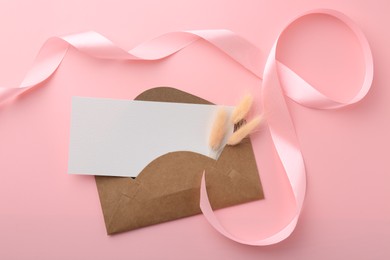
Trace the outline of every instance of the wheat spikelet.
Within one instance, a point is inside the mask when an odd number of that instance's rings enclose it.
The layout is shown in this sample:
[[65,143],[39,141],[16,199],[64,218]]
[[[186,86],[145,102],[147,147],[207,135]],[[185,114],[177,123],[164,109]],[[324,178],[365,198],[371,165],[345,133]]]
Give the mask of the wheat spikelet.
[[256,117],[246,124],[244,125],[231,135],[227,142],[228,145],[236,145],[239,143],[246,137],[250,134],[259,126],[262,121],[262,116],[258,116]]
[[245,117],[248,113],[252,105],[253,99],[252,95],[246,94],[240,101],[239,103],[234,110],[232,114],[232,123],[235,124],[237,123]]
[[225,135],[228,118],[227,113],[224,108],[219,108],[216,115],[211,131],[209,138],[209,145],[214,151],[218,150]]

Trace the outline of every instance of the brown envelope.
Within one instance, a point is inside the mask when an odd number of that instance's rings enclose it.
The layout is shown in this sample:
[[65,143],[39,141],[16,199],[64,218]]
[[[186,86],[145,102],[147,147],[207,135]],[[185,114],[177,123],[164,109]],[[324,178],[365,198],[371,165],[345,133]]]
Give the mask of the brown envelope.
[[[107,233],[112,234],[126,231],[181,218],[201,213],[199,206],[200,187],[201,177],[204,170],[206,171],[206,181],[209,198],[213,209],[217,209],[264,198],[256,163],[250,139],[246,138],[241,144],[233,147],[226,145],[217,161],[210,158],[193,152],[181,151],[168,153],[154,160],[142,170],[136,179],[129,178],[96,176],[96,182],[104,217]],[[200,98],[173,88],[165,87],[161,87],[148,90],[139,95],[136,100],[206,104],[212,104]]]

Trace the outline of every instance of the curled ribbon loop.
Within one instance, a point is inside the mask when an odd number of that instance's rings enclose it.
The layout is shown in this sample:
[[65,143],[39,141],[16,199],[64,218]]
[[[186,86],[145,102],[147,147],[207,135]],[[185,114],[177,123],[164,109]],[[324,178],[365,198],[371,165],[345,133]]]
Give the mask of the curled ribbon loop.
[[130,60],[157,60],[166,58],[198,40],[204,40],[220,50],[258,77],[263,79],[263,102],[265,111],[273,111],[273,116],[268,118],[268,123],[272,139],[289,181],[295,198],[296,210],[294,218],[283,228],[271,236],[253,241],[238,238],[231,234],[220,224],[213,211],[207,196],[205,176],[202,176],[200,205],[202,212],[211,225],[222,234],[231,239],[240,243],[251,245],[268,245],[280,242],[286,238],[293,232],[303,205],[306,188],[306,176],[303,158],[299,146],[293,122],[285,101],[285,96],[304,106],[320,109],[328,109],[341,107],[357,102],[363,98],[370,88],[373,76],[373,64],[371,52],[368,43],[363,34],[351,20],[339,12],[322,9],[306,13],[296,19],[296,20],[310,14],[324,14],[335,18],[346,24],[356,35],[362,47],[366,67],[364,81],[358,93],[346,103],[333,100],[319,92],[285,65],[276,60],[276,54],[278,47],[278,40],[288,26],[281,33],[277,39],[268,57],[264,57],[257,47],[230,31],[224,30],[207,30],[174,32],[163,35],[142,44],[129,51],[123,50],[101,35],[94,32],[88,32],[61,37],[50,38],[42,47],[35,60],[20,86],[13,88],[0,88],[0,103],[15,97],[45,81],[56,71],[70,47],[75,48],[79,51],[99,59]]
[[207,197],[207,192],[205,184],[205,177],[203,174],[201,189],[201,209],[208,221],[223,235],[237,242],[245,244],[261,246],[275,244],[287,238],[294,230],[300,214],[304,200],[306,189],[306,175],[303,157],[300,148],[296,134],[294,125],[285,100],[285,96],[304,106],[320,109],[329,109],[343,107],[357,102],[363,98],[370,88],[373,77],[373,64],[372,55],[367,41],[360,29],[346,16],[338,12],[330,10],[318,10],[313,12],[309,12],[298,17],[293,22],[308,15],[319,14],[325,14],[339,20],[347,25],[357,37],[362,49],[365,62],[365,74],[363,83],[357,94],[345,103],[339,102],[324,95],[314,88],[285,65],[276,60],[276,55],[278,48],[278,41],[280,37],[288,27],[288,26],[280,33],[271,50],[266,62],[263,77],[263,102],[265,111],[272,111],[272,115],[268,119],[268,124],[272,139],[279,158],[290,183],[295,199],[295,214],[291,221],[280,230],[271,236],[251,241],[238,238],[226,230],[220,223],[213,212]]

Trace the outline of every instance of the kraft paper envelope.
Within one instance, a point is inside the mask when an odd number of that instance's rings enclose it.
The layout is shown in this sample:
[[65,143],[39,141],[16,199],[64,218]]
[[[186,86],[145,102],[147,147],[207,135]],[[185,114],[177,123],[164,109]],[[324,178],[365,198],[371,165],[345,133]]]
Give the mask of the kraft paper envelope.
[[[97,186],[105,222],[107,233],[113,234],[190,216],[201,213],[199,206],[200,186],[202,172],[206,171],[206,179],[209,198],[214,210],[264,198],[257,167],[250,140],[246,138],[242,143],[236,146],[226,146],[216,161],[206,156],[192,152],[182,151],[168,153],[155,159],[147,165],[135,179],[124,177],[117,177],[95,176]],[[200,98],[173,88],[161,87],[148,90],[139,95],[135,100],[174,102],[200,104],[212,104]]]

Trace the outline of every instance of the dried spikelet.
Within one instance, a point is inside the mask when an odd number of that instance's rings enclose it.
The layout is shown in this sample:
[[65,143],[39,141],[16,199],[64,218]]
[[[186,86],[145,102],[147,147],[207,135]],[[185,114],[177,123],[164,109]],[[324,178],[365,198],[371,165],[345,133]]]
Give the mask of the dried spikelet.
[[239,144],[242,140],[250,134],[254,132],[255,129],[259,126],[262,121],[262,116],[258,116],[256,117],[246,124],[244,125],[231,135],[227,142],[228,145],[235,145]]
[[211,131],[209,138],[209,145],[214,151],[218,150],[225,135],[228,118],[227,113],[224,108],[219,108],[216,115]]
[[232,114],[232,123],[235,124],[237,123],[245,117],[248,113],[252,105],[253,99],[253,98],[250,94],[246,94],[240,101],[239,103],[234,110]]

